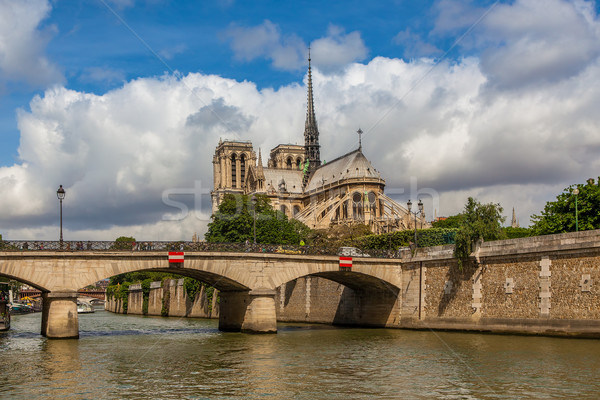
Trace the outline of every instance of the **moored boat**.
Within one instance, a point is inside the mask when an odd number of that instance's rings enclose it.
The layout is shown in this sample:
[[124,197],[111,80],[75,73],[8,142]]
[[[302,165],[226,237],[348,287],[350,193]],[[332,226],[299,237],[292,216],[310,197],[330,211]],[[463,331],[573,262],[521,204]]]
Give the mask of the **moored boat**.
[[17,314],[25,314],[34,312],[34,308],[30,305],[18,302],[14,302],[10,304],[10,313],[14,315]]
[[10,309],[10,296],[9,287],[8,283],[0,282],[0,331],[7,331],[10,327],[11,316]]
[[91,304],[85,301],[77,299],[77,312],[80,313],[94,313],[95,311]]

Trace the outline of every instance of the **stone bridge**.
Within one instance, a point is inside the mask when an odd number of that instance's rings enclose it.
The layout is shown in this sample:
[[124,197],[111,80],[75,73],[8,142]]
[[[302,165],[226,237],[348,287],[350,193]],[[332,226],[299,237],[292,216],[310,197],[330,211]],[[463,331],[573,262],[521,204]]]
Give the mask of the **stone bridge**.
[[0,275],[28,284],[41,290],[43,294],[42,334],[50,338],[77,338],[79,334],[78,319],[76,307],[77,290],[105,278],[124,273],[138,271],[151,271],[175,273],[197,279],[213,286],[220,291],[220,306],[219,329],[225,331],[260,332],[276,332],[276,318],[275,299],[276,289],[286,283],[305,276],[317,276],[337,282],[355,290],[358,296],[358,306],[354,313],[355,323],[364,326],[396,326],[400,323],[402,275],[400,259],[354,258],[351,270],[340,268],[338,256],[328,256],[251,253],[185,252],[185,261],[181,264],[169,264],[167,251],[108,251],[18,251],[0,252]]

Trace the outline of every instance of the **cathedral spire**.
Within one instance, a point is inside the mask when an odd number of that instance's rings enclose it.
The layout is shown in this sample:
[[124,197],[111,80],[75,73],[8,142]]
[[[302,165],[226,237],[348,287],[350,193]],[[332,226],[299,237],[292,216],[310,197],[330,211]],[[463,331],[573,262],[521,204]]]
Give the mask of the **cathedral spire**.
[[308,53],[308,87],[307,110],[304,134],[305,140],[305,159],[309,162],[308,169],[306,176],[307,177],[321,165],[320,156],[319,133],[315,114],[313,97],[311,65],[310,48],[309,46]]
[[264,177],[263,166],[261,153],[261,149],[259,147],[259,152],[257,164],[257,172],[259,177]]
[[258,168],[262,168],[263,167],[261,151],[261,148],[259,148],[259,152],[258,159],[257,164],[258,162]]
[[264,169],[262,161],[261,149],[259,147],[259,152],[256,171],[256,178],[255,176],[256,182],[255,191],[263,192],[264,188],[264,184],[265,178],[264,173]]

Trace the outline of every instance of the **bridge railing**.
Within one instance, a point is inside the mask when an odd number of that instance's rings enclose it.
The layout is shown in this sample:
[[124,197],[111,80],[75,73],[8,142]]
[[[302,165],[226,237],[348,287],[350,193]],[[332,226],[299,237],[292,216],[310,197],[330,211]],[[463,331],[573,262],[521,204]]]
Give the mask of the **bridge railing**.
[[[0,251],[61,251],[66,252],[89,251],[119,251],[128,252],[161,251],[224,252],[269,253],[309,255],[348,255],[338,247],[314,246],[279,245],[243,243],[217,243],[182,241],[139,241],[134,242],[120,241],[62,241],[36,241],[11,240],[7,241],[0,241]],[[358,249],[349,254],[353,257],[399,258],[403,249],[391,250],[376,250],[368,249],[362,250]]]

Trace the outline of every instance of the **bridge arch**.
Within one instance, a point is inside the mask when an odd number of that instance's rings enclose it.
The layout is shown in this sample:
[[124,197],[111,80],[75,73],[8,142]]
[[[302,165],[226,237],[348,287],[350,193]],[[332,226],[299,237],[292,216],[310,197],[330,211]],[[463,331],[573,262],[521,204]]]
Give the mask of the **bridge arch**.
[[100,280],[105,279],[128,272],[160,272],[179,275],[192,278],[207,284],[215,288],[221,292],[232,291],[246,291],[251,289],[247,286],[228,277],[205,271],[189,268],[162,268],[148,268],[132,270],[109,275],[96,280],[96,278],[86,283],[83,287],[90,285]]
[[354,264],[351,269],[339,269],[339,257],[327,256],[298,256],[297,260],[292,259],[282,260],[282,264],[276,263],[270,279],[275,289],[288,282],[307,276],[319,276],[337,282],[355,290],[387,290],[398,291],[402,286],[401,266],[399,262],[391,260],[374,260],[366,258],[354,259]]
[[[284,320],[300,322],[311,318],[312,312],[316,312],[317,318],[323,318],[323,315],[330,315],[333,319],[328,321],[334,324],[379,327],[398,327],[401,319],[402,287],[401,265],[396,261],[361,258],[353,260],[352,269],[339,268],[339,257],[313,257],[301,256],[304,262],[277,269],[270,278],[277,287],[279,312],[284,314]],[[320,281],[313,281],[310,277],[320,278],[343,285],[339,290],[326,290],[327,296],[332,296],[331,300],[321,301]],[[293,306],[288,315],[286,308],[292,296],[299,296],[306,301],[305,309],[300,313]],[[302,290],[295,294],[293,290]]]
[[0,277],[7,278],[11,280],[14,280],[32,287],[39,290],[43,292],[47,292],[50,290],[45,287],[41,285],[28,280],[28,279],[15,275],[8,274],[4,272],[0,272]]

